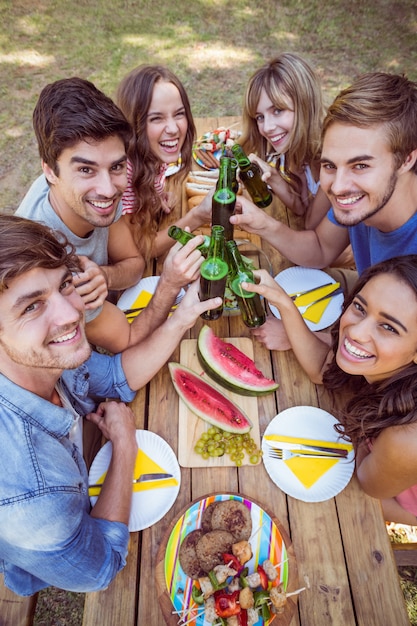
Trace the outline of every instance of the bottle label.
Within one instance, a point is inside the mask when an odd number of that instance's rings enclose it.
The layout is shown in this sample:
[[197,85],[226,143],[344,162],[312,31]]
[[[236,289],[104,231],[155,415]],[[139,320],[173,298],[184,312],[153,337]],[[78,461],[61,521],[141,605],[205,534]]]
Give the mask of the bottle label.
[[225,277],[228,273],[228,264],[224,260],[218,259],[208,259],[202,263],[200,270],[202,276],[207,280],[220,280]]
[[250,292],[241,288],[241,282],[252,282],[246,276],[242,277],[243,276],[239,277],[238,277],[231,281],[230,287],[235,294],[243,298],[251,298],[255,296],[255,292]]

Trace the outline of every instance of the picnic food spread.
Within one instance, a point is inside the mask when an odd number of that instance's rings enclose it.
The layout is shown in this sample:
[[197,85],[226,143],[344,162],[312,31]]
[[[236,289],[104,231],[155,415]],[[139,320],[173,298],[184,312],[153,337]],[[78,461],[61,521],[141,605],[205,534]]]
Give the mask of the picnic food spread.
[[191,609],[194,613],[199,612],[206,622],[220,626],[232,624],[239,626],[251,626],[259,622],[260,618],[265,626],[275,615],[283,612],[287,603],[287,595],[278,573],[281,563],[275,565],[269,558],[263,559],[262,563],[258,563],[254,571],[247,565],[254,558],[250,540],[258,531],[253,532],[251,512],[244,502],[234,499],[212,501],[203,511],[201,518],[201,526],[188,533],[182,541],[178,553],[179,562],[184,573],[194,581],[191,591],[191,605],[188,610],[184,610],[180,622],[186,623]]
[[224,148],[231,148],[236,142],[241,132],[230,128],[220,127],[214,130],[204,133],[195,143],[193,147],[193,156],[196,162],[202,167],[209,170],[217,169],[219,166],[219,160]]

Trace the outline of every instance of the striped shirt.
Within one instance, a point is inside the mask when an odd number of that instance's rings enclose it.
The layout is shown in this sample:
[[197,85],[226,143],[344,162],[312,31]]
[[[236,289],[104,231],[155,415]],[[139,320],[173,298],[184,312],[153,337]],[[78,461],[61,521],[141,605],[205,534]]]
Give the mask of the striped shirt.
[[[127,176],[128,184],[122,198],[122,203],[123,207],[122,214],[130,214],[136,212],[136,200],[132,182],[133,176],[133,167],[131,161],[127,159]],[[163,163],[160,168],[159,172],[155,179],[155,188],[158,194],[161,194],[164,190],[165,181],[168,164]]]

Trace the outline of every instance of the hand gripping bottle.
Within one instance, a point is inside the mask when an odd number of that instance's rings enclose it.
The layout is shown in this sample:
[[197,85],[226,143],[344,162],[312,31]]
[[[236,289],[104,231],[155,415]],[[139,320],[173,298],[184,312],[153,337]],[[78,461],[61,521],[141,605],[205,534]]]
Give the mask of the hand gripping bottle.
[[272,201],[272,195],[267,185],[262,179],[262,172],[257,163],[251,162],[239,144],[234,144],[231,149],[234,156],[238,163],[239,169],[239,177],[250,195],[253,201],[258,207],[263,208],[267,207]]

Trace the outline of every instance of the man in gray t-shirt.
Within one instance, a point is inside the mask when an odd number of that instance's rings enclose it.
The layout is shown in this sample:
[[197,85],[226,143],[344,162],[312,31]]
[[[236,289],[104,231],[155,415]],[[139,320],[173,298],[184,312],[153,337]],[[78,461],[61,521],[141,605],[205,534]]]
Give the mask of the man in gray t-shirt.
[[128,227],[120,218],[121,210],[121,198],[127,184],[126,169],[128,143],[131,136],[130,126],[116,105],[90,82],[79,78],[71,78],[57,81],[45,87],[41,93],[33,115],[33,124],[38,143],[43,173],[33,184],[17,211],[17,215],[41,222],[64,233],[82,259],[83,272],[73,279],[79,293],[83,297],[87,316],[87,336],[90,342],[113,352],[119,352],[145,338],[165,320],[179,290],[197,276],[201,255],[197,257],[193,246],[170,256],[165,263],[163,272],[151,304],[132,324],[128,323],[123,313],[106,299],[109,290],[123,290],[137,283],[142,275],[145,264]]

